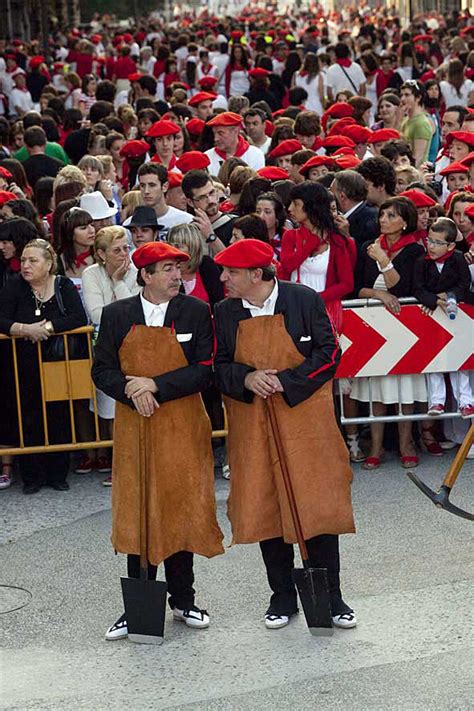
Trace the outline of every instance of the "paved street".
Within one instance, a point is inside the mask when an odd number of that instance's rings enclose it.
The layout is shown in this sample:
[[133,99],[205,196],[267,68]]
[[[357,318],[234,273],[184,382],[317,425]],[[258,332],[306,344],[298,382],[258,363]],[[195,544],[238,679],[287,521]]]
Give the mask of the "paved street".
[[[262,624],[268,593],[258,546],[238,546],[215,560],[196,559],[197,603],[211,611],[211,629],[197,632],[167,618],[166,641],[161,647],[138,646],[128,641],[105,642],[104,631],[122,611],[119,577],[125,570],[124,556],[114,556],[110,543],[110,491],[100,485],[103,475],[70,476],[71,492],[61,493],[46,489],[34,496],[24,497],[18,484],[1,494],[0,583],[24,587],[33,597],[23,609],[1,615],[0,709],[259,709],[474,709],[474,657],[472,653],[473,601],[473,524],[437,509],[411,484],[392,453],[384,467],[375,473],[355,468],[354,497],[358,534],[342,539],[344,596],[356,609],[360,624],[354,631],[337,631],[331,639],[314,638],[307,632],[302,614],[283,630],[267,631]],[[437,489],[452,454],[440,460],[424,456],[418,471],[423,479]],[[463,508],[474,508],[472,461],[468,463],[452,497]],[[0,612],[27,602],[29,594],[0,587]],[[229,528],[225,517],[226,481],[217,482],[220,521],[229,542]]]

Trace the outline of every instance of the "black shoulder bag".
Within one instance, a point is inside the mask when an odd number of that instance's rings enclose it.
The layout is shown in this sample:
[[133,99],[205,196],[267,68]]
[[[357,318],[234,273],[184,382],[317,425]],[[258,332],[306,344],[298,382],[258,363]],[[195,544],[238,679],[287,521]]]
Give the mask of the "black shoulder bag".
[[[43,361],[47,362],[58,361],[63,361],[66,359],[65,352],[64,337],[61,335],[54,335],[49,337],[47,341],[42,344]],[[70,360],[84,359],[88,358],[88,349],[86,336],[77,334],[68,336],[68,352]],[[55,279],[54,292],[61,315],[66,315],[66,311],[61,292],[61,284],[63,277],[58,275]]]

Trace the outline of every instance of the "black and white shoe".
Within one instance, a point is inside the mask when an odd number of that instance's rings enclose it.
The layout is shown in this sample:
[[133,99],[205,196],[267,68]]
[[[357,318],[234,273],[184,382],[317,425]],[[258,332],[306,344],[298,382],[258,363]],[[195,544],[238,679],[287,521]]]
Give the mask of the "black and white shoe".
[[105,635],[105,640],[112,641],[124,638],[128,636],[128,630],[127,621],[124,613],[111,627],[109,627]]
[[181,610],[177,608],[173,608],[173,618],[176,620],[183,621],[189,627],[200,629],[203,629],[209,627],[210,619],[206,610],[202,610],[194,606],[188,609]]
[[352,611],[344,613],[338,615],[334,615],[332,618],[333,623],[335,627],[346,629],[355,628],[357,625],[357,621],[355,613]]
[[278,629],[288,625],[289,623],[290,617],[285,615],[279,615],[266,613],[265,616],[265,626],[269,629]]

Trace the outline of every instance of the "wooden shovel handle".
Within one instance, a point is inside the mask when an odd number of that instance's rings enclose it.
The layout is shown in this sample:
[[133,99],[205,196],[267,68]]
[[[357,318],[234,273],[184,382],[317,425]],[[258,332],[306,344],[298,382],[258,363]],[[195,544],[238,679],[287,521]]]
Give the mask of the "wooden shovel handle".
[[453,487],[455,482],[467,456],[468,452],[474,441],[474,425],[471,425],[455,457],[442,484],[450,489]]
[[274,403],[272,397],[267,399],[268,410],[272,433],[274,438],[282,472],[282,475],[287,496],[293,523],[301,556],[303,563],[308,562],[309,558],[308,552],[298,511],[295,497],[290,475],[288,470],[279,429]]
[[140,577],[143,578],[143,571],[146,571],[145,579],[148,579],[148,551],[147,528],[147,422],[145,417],[138,415],[139,419],[139,494],[140,506],[139,510],[140,550]]

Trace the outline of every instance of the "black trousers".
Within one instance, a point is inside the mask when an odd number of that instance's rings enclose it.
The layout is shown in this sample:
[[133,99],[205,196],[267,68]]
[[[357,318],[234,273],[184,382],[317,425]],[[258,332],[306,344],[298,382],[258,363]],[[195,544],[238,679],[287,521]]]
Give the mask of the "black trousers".
[[[271,597],[267,614],[284,615],[290,615],[297,612],[297,595],[292,576],[294,565],[294,550],[293,545],[285,543],[283,538],[274,538],[260,542],[260,546],[267,573],[268,582],[273,593]],[[344,603],[340,588],[340,573],[339,540],[337,535],[331,535],[327,534],[314,537],[306,541],[311,565],[318,568],[326,568],[328,573],[328,581],[332,614],[336,615],[351,611],[350,607]]]
[[[164,560],[165,576],[168,587],[169,600],[168,601],[171,608],[188,609],[194,606],[195,595],[195,591],[193,587],[194,580],[193,565],[193,554],[186,551],[181,551],[176,553]],[[128,577],[133,578],[140,578],[140,557],[137,555],[127,555],[127,567]],[[157,567],[148,563],[148,579],[155,580],[157,573]]]

